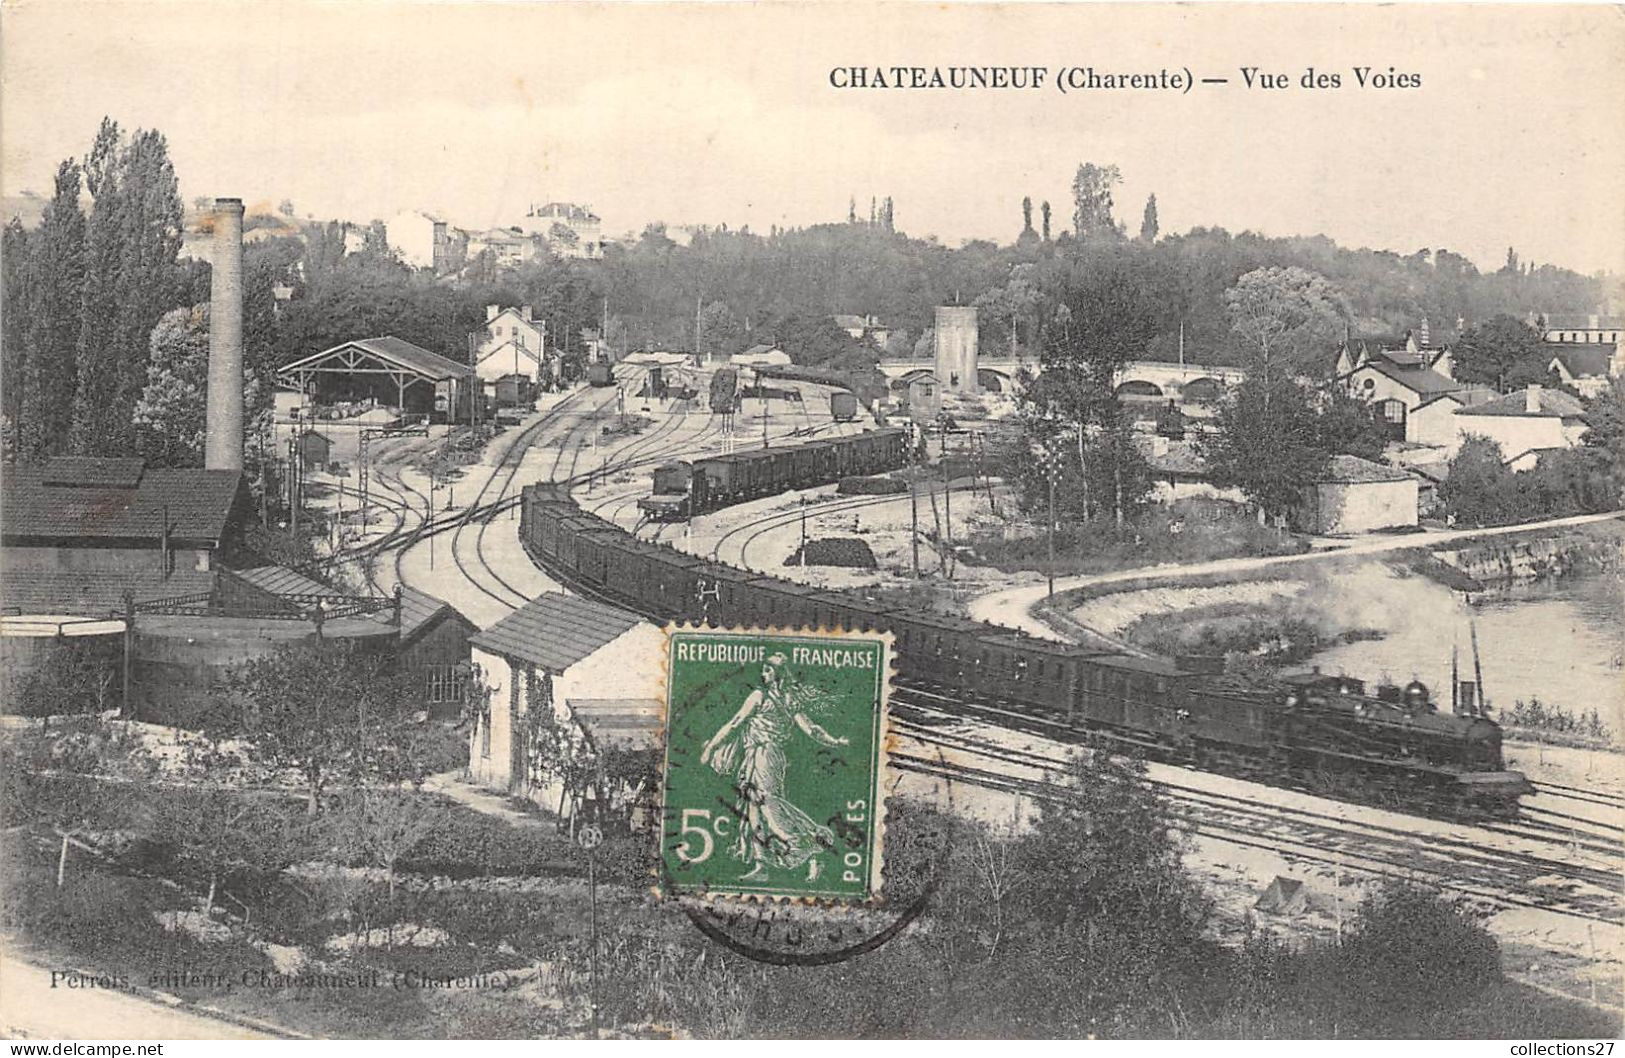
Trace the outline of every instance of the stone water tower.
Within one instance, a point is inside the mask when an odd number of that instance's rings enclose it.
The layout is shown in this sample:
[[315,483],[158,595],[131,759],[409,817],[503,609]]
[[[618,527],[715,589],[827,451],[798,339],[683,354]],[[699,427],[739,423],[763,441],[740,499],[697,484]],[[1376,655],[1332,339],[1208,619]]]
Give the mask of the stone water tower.
[[977,311],[975,307],[939,306],[935,312],[935,374],[942,394],[975,396],[978,392],[978,332]]

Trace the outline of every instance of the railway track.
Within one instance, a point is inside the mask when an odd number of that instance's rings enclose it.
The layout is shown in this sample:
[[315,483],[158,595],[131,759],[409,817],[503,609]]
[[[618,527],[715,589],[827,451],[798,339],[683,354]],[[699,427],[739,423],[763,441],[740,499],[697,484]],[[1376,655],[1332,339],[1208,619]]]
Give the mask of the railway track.
[[[1399,821],[1352,820],[1336,811],[1337,801],[1327,802],[1327,810],[1157,781],[1181,828],[1192,835],[1273,854],[1290,862],[1384,877],[1422,879],[1492,906],[1537,909],[1614,927],[1623,923],[1618,862],[1625,849],[1625,831],[1611,823],[1581,835],[1548,820],[1529,825],[1445,823],[1423,817],[1425,827],[1453,827],[1448,833],[1431,832]],[[948,726],[988,723],[1006,735],[1011,727],[1064,743],[1076,738],[1065,726],[984,703],[974,703],[907,686],[893,690],[894,716],[903,732],[937,756],[898,752],[890,757],[895,767],[1046,802],[1068,796],[1057,775],[1067,768],[1066,758],[1003,747],[985,738],[949,731]],[[577,581],[563,578],[573,591],[619,604]],[[1592,798],[1592,791],[1557,787],[1549,792]],[[980,763],[953,762],[944,752],[973,755]],[[1520,842],[1517,848],[1496,848],[1495,836]],[[1292,793],[1319,800],[1316,791],[1300,788]],[[1037,775],[1010,774],[1012,766]]]
[[[1496,905],[1534,908],[1615,926],[1625,920],[1619,901],[1619,876],[1615,868],[1574,862],[1525,850],[1493,848],[1474,835],[1422,833],[1403,826],[1343,818],[1330,813],[1238,795],[1222,794],[1153,780],[1182,832],[1277,854],[1288,860],[1389,877],[1419,878]],[[936,756],[902,752],[891,755],[894,767],[1051,804],[1069,796],[1054,776],[1068,769],[1067,758],[1016,749],[893,714],[900,731]],[[1604,857],[1619,857],[1623,846],[1618,842],[1587,846]],[[969,756],[995,767],[947,759],[943,751]],[[1040,773],[1035,777],[998,769],[1011,766]],[[950,714],[927,715],[937,722],[956,720]],[[1547,849],[1561,855],[1566,845]]]

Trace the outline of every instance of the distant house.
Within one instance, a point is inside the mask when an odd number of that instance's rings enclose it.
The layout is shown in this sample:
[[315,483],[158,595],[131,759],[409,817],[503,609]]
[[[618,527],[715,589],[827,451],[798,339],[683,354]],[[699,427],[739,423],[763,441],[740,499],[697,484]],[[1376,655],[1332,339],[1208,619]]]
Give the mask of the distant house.
[[325,434],[312,430],[306,430],[299,435],[297,442],[301,463],[307,469],[323,469],[331,462],[332,446],[332,439]]
[[1495,400],[1499,395],[1491,388],[1480,386],[1464,386],[1456,390],[1436,395],[1410,410],[1406,415],[1404,441],[1442,448],[1453,454],[1460,441],[1459,425],[1455,417],[1459,410]]
[[1580,444],[1587,427],[1582,401],[1570,394],[1538,385],[1529,385],[1525,389],[1476,406],[1459,409],[1455,415],[1459,434],[1484,436],[1498,443],[1505,458],[1515,462],[1529,453],[1547,449],[1575,447]]
[[550,250],[557,256],[594,259],[602,257],[605,244],[601,219],[587,207],[568,202],[553,202],[540,206],[531,206],[523,219],[521,227],[525,233],[545,239]]
[[1453,393],[1464,387],[1451,376],[1453,368],[1449,350],[1429,347],[1414,333],[1407,337],[1403,348],[1389,348],[1364,342],[1346,342],[1339,351],[1334,374],[1353,395],[1366,401],[1372,408],[1373,414],[1394,439],[1410,439],[1407,424],[1409,414],[1422,405],[1442,395]]
[[389,246],[398,253],[404,263],[415,268],[431,268],[438,272],[446,268],[448,260],[449,235],[447,223],[444,219],[421,211],[409,210],[396,215],[385,223],[386,236]]
[[1604,343],[1553,343],[1551,347],[1552,356],[1547,366],[1558,378],[1562,385],[1571,387],[1589,400],[1609,388],[1611,378],[1625,374],[1625,358],[1618,343]]
[[884,348],[890,334],[890,327],[881,323],[874,315],[837,314],[832,317],[836,325],[855,340],[860,341],[870,339],[879,347]]
[[496,228],[468,233],[466,254],[470,260],[488,252],[498,267],[512,267],[547,255],[549,247],[546,237],[526,233],[517,227],[507,228]]
[[1196,498],[1210,498],[1236,503],[1244,502],[1245,497],[1239,489],[1232,487],[1220,487],[1214,484],[1206,462],[1197,450],[1195,442],[1150,435],[1144,439],[1143,450],[1153,482],[1152,498],[1164,503]]
[[545,353],[546,320],[534,318],[532,306],[504,307],[487,305],[484,333],[476,350],[476,370],[481,382],[488,386],[508,375],[521,375],[535,384],[550,376]]
[[730,363],[743,368],[779,366],[789,365],[792,361],[788,354],[776,347],[758,343],[740,353],[733,354],[730,358]]
[[659,697],[658,674],[665,633],[634,614],[602,603],[560,593],[545,593],[472,638],[473,662],[490,694],[470,733],[470,775],[476,783],[556,808],[566,792],[560,777],[546,771],[545,749],[535,743],[541,732],[572,723],[571,704],[604,699],[647,701]]
[[1536,316],[1528,321],[1539,328],[1545,341],[1555,343],[1576,343],[1591,344],[1612,343],[1617,345],[1625,334],[1625,318],[1617,315],[1579,314],[1556,314],[1544,316]]
[[1414,526],[1418,524],[1419,483],[1417,477],[1404,471],[1349,455],[1337,455],[1332,458],[1325,472],[1303,486],[1299,503],[1292,513],[1293,525],[1301,531],[1317,535],[1340,535]]

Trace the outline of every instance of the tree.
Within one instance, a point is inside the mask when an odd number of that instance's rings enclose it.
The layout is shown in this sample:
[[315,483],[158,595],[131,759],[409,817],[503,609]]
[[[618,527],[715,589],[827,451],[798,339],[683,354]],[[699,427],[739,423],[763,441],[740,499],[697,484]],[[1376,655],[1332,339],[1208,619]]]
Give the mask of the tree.
[[1376,462],[1381,461],[1387,441],[1384,431],[1374,418],[1371,405],[1350,392],[1345,386],[1333,382],[1319,387],[1314,396],[1318,398],[1319,438],[1317,447],[1331,454],[1346,454]]
[[1547,380],[1550,355],[1540,333],[1521,320],[1504,313],[1495,316],[1481,324],[1468,328],[1452,350],[1455,377],[1461,381],[1485,384],[1503,390],[1532,382],[1539,383]]
[[1074,232],[1079,240],[1118,237],[1120,233],[1112,214],[1113,206],[1113,188],[1122,181],[1117,165],[1097,166],[1092,163],[1086,163],[1079,166],[1072,185],[1074,204]]
[[[199,466],[202,462],[206,415],[209,345],[209,304],[176,309],[165,315],[152,330],[145,385],[132,413],[138,451],[154,466]],[[262,382],[245,356],[244,373],[244,406],[251,424],[264,411],[267,401]]]
[[797,313],[777,320],[766,331],[776,336],[776,343],[799,365],[865,373],[872,370],[878,361],[875,351],[865,346],[839,327],[828,314]]
[[1156,196],[1153,192],[1148,198],[1144,209],[1140,231],[1140,239],[1144,242],[1153,244],[1156,240],[1159,232]]
[[[35,288],[29,234],[16,216],[0,232],[0,303],[6,307],[0,318],[0,411],[4,417],[5,441],[4,461],[9,463],[17,459],[22,448],[25,379],[29,377],[34,355],[27,339],[28,323],[34,316]],[[31,451],[24,455],[25,459],[34,456]]]
[[73,426],[74,451],[84,454],[110,454],[129,450],[133,441],[132,411],[144,385],[149,336],[159,317],[174,306],[179,289],[177,263],[181,237],[182,209],[177,180],[162,133],[141,129],[124,145],[117,124],[105,118],[85,167],[86,182],[94,201],[87,227],[87,273],[76,354],[78,367]]
[[1264,384],[1258,392],[1267,400],[1272,392],[1272,375],[1279,370],[1290,373],[1307,371],[1315,360],[1335,341],[1350,313],[1340,293],[1324,276],[1296,267],[1271,267],[1247,272],[1224,294],[1224,304],[1233,332],[1252,353],[1253,369],[1262,375]]
[[1051,208],[1050,203],[1046,200],[1041,204],[1042,225],[1041,238],[1043,242],[1047,243],[1051,241]]
[[55,192],[29,248],[28,263],[32,297],[21,314],[26,321],[26,364],[22,376],[19,443],[25,458],[37,458],[69,448],[76,383],[76,346],[79,332],[85,280],[85,219],[79,205],[82,169],[70,158],[59,165],[55,180]]
[[1110,510],[1120,526],[1149,492],[1150,478],[1144,456],[1132,442],[1131,423],[1115,393],[1116,376],[1124,364],[1142,354],[1156,328],[1143,277],[1131,259],[1116,254],[1075,262],[1046,291],[1052,309],[1043,332],[1042,372],[1022,393],[1027,443],[1077,457],[1066,496],[1076,496],[1075,507],[1086,518],[1097,510]]
[[1116,1036],[1161,1003],[1150,998],[1199,993],[1196,986],[1211,967],[1212,952],[1202,936],[1212,908],[1196,880],[1185,871],[1168,808],[1148,782],[1143,763],[1097,748],[1074,755],[1062,780],[1060,797],[1045,802],[1031,835],[1020,842],[1016,857],[1025,914],[1012,944],[1037,967],[1048,967],[1050,987],[1011,989],[1006,999],[1029,1008],[1019,1012],[1066,1035],[1089,1031]]
[[319,813],[322,792],[334,781],[399,780],[414,778],[414,766],[422,759],[415,751],[419,732],[409,713],[412,697],[389,656],[364,653],[344,641],[319,640],[316,644],[296,644],[247,662],[229,681],[221,708],[205,720],[211,730],[243,737],[253,745],[256,756],[272,766],[298,773],[306,786],[308,815]]
[[705,306],[699,315],[696,352],[718,354],[738,352],[746,335],[743,325],[726,303],[714,301]]
[[1316,410],[1317,396],[1301,382],[1278,374],[1272,379],[1254,373],[1232,390],[1219,407],[1216,430],[1199,438],[1199,448],[1216,483],[1237,487],[1268,516],[1287,514],[1299,501],[1304,487],[1325,471],[1330,459],[1328,432]]
[[1439,498],[1447,513],[1459,523],[1478,526],[1500,524],[1515,518],[1508,518],[1508,506],[1516,491],[1513,473],[1505,466],[1503,453],[1498,443],[1486,436],[1468,435],[1449,463],[1446,477],[1438,489]]

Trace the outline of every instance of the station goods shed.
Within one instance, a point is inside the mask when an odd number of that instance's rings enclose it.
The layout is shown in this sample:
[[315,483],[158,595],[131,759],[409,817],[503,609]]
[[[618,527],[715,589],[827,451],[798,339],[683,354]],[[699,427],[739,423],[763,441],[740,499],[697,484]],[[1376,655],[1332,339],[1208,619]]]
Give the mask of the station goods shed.
[[470,773],[475,783],[526,798],[551,809],[568,809],[566,783],[548,764],[560,738],[592,739],[600,748],[613,745],[637,723],[628,715],[636,709],[597,708],[581,704],[604,699],[645,703],[662,701],[660,672],[665,633],[634,614],[602,603],[560,593],[545,593],[472,638],[473,662],[486,691],[470,734]]
[[431,422],[449,422],[468,417],[475,377],[473,368],[393,336],[351,340],[278,368],[277,379],[313,399],[318,406],[374,400],[405,415],[426,416]]

